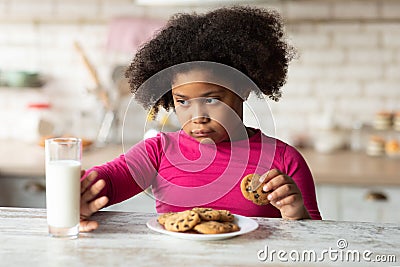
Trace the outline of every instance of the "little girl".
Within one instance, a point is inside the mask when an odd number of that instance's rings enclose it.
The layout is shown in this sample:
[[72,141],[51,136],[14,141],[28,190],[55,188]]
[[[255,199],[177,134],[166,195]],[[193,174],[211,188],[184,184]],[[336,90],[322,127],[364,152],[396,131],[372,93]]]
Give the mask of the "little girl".
[[[104,165],[93,167],[84,174],[81,184],[81,231],[90,231],[98,227],[97,222],[88,220],[90,216],[105,206],[121,202],[151,186],[156,200],[156,208],[159,213],[184,210],[199,206],[229,210],[233,213],[247,216],[270,217],[281,217],[285,219],[321,219],[316,200],[313,178],[305,161],[296,149],[281,141],[265,135],[258,129],[247,127],[243,124],[243,104],[251,92],[260,96],[263,94],[276,101],[281,96],[280,89],[286,80],[288,64],[294,55],[293,50],[284,40],[283,26],[277,13],[263,9],[246,7],[219,8],[206,14],[179,14],[170,19],[166,26],[138,51],[126,73],[136,100],[156,115],[160,107],[174,111],[182,127],[178,132],[160,133],[155,137],[141,141],[123,155]],[[240,187],[242,178],[251,173],[265,174],[263,190],[270,191],[269,198],[270,204],[259,206],[243,197]]]

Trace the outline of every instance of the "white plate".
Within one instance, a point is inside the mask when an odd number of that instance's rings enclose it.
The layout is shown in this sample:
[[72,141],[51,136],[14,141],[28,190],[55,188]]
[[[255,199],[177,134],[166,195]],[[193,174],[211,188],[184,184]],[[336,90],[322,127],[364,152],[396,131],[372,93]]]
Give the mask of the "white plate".
[[258,228],[258,223],[254,220],[250,218],[243,216],[238,215],[234,215],[235,217],[235,221],[241,229],[235,232],[218,234],[194,234],[188,233],[174,232],[166,230],[162,225],[157,222],[157,217],[151,219],[146,223],[147,227],[154,231],[172,236],[179,238],[193,240],[219,240],[231,238],[236,236],[245,234],[253,231]]

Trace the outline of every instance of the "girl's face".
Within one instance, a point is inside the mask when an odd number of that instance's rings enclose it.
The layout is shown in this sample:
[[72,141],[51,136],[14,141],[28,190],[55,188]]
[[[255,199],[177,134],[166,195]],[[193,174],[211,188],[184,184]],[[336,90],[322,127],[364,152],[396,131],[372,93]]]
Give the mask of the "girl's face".
[[[187,74],[177,75],[172,90],[174,104],[177,116],[185,132],[200,142],[211,139],[216,143],[241,139],[243,138],[243,131],[237,130],[244,127],[243,122],[243,101],[240,97],[230,90],[215,84],[204,82],[192,82],[188,83],[182,82],[187,80]],[[196,79],[200,81],[205,79]]]

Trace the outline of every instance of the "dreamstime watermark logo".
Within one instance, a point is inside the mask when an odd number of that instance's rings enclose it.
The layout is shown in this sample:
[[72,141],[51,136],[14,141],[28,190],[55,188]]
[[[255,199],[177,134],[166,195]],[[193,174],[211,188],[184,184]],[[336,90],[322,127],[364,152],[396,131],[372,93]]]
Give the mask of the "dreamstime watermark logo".
[[348,249],[349,244],[346,239],[338,239],[336,243],[336,248],[330,247],[326,249],[318,250],[311,249],[309,250],[289,250],[291,251],[270,249],[267,245],[256,253],[259,261],[266,262],[322,262],[326,261],[339,262],[360,262],[383,263],[393,263],[397,262],[396,255],[380,254],[376,254],[370,250],[354,250]]

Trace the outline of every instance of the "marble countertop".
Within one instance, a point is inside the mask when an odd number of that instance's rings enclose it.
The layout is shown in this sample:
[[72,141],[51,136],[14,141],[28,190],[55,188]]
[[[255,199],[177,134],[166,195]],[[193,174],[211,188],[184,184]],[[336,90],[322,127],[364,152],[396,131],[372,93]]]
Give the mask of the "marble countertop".
[[[46,209],[0,208],[0,254],[1,264],[5,266],[82,266],[170,266],[260,266],[271,263],[275,266],[297,263],[297,266],[313,264],[317,266],[345,266],[349,265],[366,266],[392,266],[400,263],[400,226],[393,224],[383,224],[352,222],[318,221],[307,220],[297,221],[286,221],[281,219],[263,218],[254,218],[259,224],[259,228],[250,233],[229,239],[214,241],[198,241],[181,239],[152,231],[146,227],[146,222],[157,215],[152,213],[115,212],[105,211],[97,213],[94,217],[100,224],[99,230],[89,233],[81,233],[78,239],[72,240],[57,239],[47,236]],[[377,265],[377,260],[386,260],[385,264]],[[300,257],[298,261],[293,261]]]
[[[361,152],[355,152],[344,150],[329,154],[322,154],[312,150],[300,150],[310,167],[314,177],[316,184],[378,185],[391,186],[400,186],[400,159],[393,159],[382,157],[371,157]],[[29,144],[13,141],[8,141],[0,140],[0,176],[29,176],[44,177],[44,148],[34,144]],[[104,147],[91,147],[83,152],[82,163],[84,169],[107,162],[121,154],[131,146],[119,144],[111,144]]]

